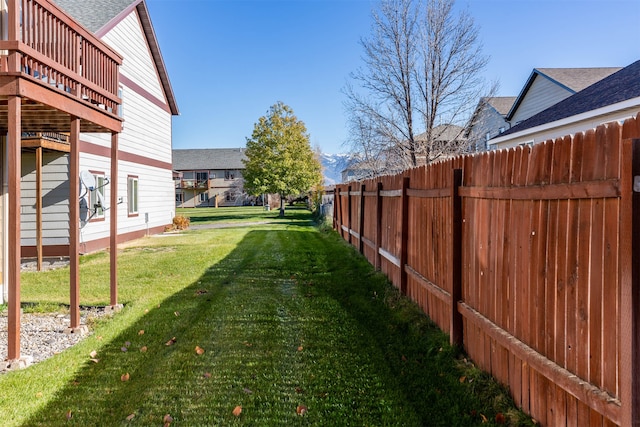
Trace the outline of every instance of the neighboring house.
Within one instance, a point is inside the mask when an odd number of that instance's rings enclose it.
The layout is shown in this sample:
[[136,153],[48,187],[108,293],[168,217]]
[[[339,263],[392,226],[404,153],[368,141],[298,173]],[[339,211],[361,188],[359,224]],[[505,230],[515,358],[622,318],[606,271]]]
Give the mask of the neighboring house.
[[616,121],[622,121],[637,114],[640,109],[640,62],[639,60],[527,119],[490,141],[493,148],[506,148],[524,144],[532,144],[594,128],[601,124]]
[[545,109],[561,101],[621,69],[621,67],[609,67],[605,68],[535,68],[527,80],[523,88],[511,107],[505,118],[510,123],[512,127]]
[[492,138],[504,132],[510,128],[510,125],[506,118],[517,97],[483,97],[479,102],[467,128],[465,132],[465,137],[469,140],[471,151],[485,151],[488,147],[488,141]]
[[[431,135],[427,132],[419,134],[415,137],[415,140],[422,143],[428,148],[428,152],[418,153],[418,164],[419,166],[460,154],[468,151],[467,142],[465,135],[465,129],[460,126],[452,124],[442,124],[434,127],[431,132]],[[427,144],[430,139],[432,140],[432,144]]]
[[341,178],[342,182],[359,181],[375,177],[382,174],[386,171],[385,166],[381,160],[356,160],[352,161],[349,166],[341,171]]
[[[117,210],[117,233],[119,242],[141,237],[148,233],[162,232],[175,216],[172,168],[172,117],[179,113],[145,0],[54,0],[57,5],[109,46],[122,57],[117,90],[123,104],[117,109],[124,122],[117,146],[118,168],[116,201],[111,199],[111,138],[110,134],[85,132],[80,134],[80,171],[93,176],[97,189],[88,192],[81,188],[80,233],[80,252],[91,252],[109,246],[110,216]],[[69,254],[69,181],[76,184],[78,177],[69,177],[69,156],[67,152],[53,150],[43,152],[42,167],[42,217],[41,248],[43,256],[59,256]],[[22,206],[21,234],[22,256],[36,256],[39,249],[36,228],[38,213],[35,208],[37,170],[36,153],[27,150],[23,155]],[[64,147],[65,134],[56,134],[49,137]]]
[[[464,135],[466,128],[451,124],[437,125],[430,132],[425,132],[415,136],[415,140],[419,145],[416,155],[417,167],[436,161],[442,160],[468,151],[468,142]],[[375,153],[377,157],[361,160],[357,157],[353,158],[348,166],[342,170],[342,182],[358,181],[388,174],[395,174],[414,165],[408,161],[406,154],[400,151],[404,148],[400,146],[391,146],[381,152]]]
[[175,173],[175,207],[206,207],[239,206],[250,203],[252,199],[244,192],[242,175],[245,168],[244,161],[246,157],[245,148],[214,149],[173,149],[173,169]]

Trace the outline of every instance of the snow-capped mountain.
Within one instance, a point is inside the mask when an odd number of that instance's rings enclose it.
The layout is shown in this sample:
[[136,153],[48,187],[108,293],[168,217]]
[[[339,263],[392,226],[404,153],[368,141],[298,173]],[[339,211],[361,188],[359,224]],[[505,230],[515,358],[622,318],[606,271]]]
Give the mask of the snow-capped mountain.
[[349,164],[352,155],[341,153],[343,154],[332,154],[322,153],[320,156],[321,163],[323,167],[323,173],[325,180],[325,185],[333,185],[342,181],[341,177],[341,173]]

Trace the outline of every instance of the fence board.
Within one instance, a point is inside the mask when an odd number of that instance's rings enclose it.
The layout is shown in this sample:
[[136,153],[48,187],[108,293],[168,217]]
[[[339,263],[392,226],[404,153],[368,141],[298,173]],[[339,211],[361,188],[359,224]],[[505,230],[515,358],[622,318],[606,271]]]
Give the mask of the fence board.
[[[624,425],[640,416],[640,385],[628,376],[638,361],[631,351],[639,346],[634,332],[640,323],[632,308],[640,293],[631,279],[631,164],[631,139],[640,137],[640,116],[622,125],[611,123],[593,130],[532,146],[461,157],[396,175],[381,177],[357,184],[336,186],[335,227],[347,241],[360,248],[366,257],[388,275],[395,287],[406,288],[407,293],[444,331],[451,331],[456,313],[462,313],[460,342],[476,364],[510,387],[515,402],[543,425]],[[462,185],[459,189],[461,216],[459,238],[452,230],[452,168],[463,169]],[[460,245],[460,297],[453,296],[454,245]],[[411,184],[403,191],[402,181],[406,176]]]

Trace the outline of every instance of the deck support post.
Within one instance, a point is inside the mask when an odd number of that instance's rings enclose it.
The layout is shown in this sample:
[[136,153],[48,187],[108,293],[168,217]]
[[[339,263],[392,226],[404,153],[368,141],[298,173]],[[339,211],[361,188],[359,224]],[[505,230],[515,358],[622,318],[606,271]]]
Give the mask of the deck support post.
[[17,96],[8,96],[8,126],[7,149],[8,185],[8,250],[8,325],[8,360],[16,360],[20,358],[20,273],[21,251],[20,219],[21,146],[21,98]]
[[69,177],[70,192],[69,201],[69,248],[70,270],[70,330],[78,329],[80,325],[79,300],[79,204],[79,149],[80,119],[72,116],[70,126],[70,154]]
[[117,214],[118,212],[118,139],[118,133],[113,132],[111,136],[111,156],[110,199],[109,209],[110,215],[110,304],[112,307],[117,305],[118,297],[118,290],[117,286],[118,282],[117,271],[117,252],[118,230]]
[[37,271],[42,271],[43,255],[43,243],[42,236],[43,232],[42,217],[43,219],[42,210],[42,188],[43,148],[39,146],[36,150],[36,228],[36,240],[37,262]]

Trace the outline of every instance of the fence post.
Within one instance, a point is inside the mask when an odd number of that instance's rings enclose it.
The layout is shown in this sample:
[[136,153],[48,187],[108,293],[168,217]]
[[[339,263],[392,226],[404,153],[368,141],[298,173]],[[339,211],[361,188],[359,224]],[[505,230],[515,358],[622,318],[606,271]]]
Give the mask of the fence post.
[[[620,395],[622,406],[621,425],[640,426],[640,380],[637,375],[640,363],[640,340],[637,336],[640,330],[640,265],[638,261],[640,254],[640,190],[639,186],[640,176],[640,139],[629,140],[630,146],[623,144],[622,167],[622,188],[626,190],[621,201],[620,237],[621,241],[620,302],[621,351],[620,358]],[[630,195],[625,197],[627,190],[631,190]]]
[[361,183],[360,192],[360,207],[359,230],[359,251],[362,255],[364,252],[363,242],[364,226],[364,219],[365,199],[364,194],[366,186]]
[[339,191],[337,184],[333,189],[333,229],[337,231],[338,225],[338,199],[340,196],[340,189]]
[[352,244],[351,234],[352,226],[352,213],[351,192],[352,188],[350,184],[348,187],[347,193],[348,213],[347,225],[348,231],[347,230],[348,236],[347,235],[349,244]]
[[459,189],[462,184],[462,169],[452,169],[452,176],[451,199],[451,209],[452,215],[451,228],[451,272],[452,278],[451,305],[450,344],[462,347],[463,343],[463,321],[462,316],[458,310],[458,303],[462,298],[462,207],[461,198],[459,194]]
[[403,295],[407,295],[407,273],[405,268],[407,263],[408,235],[408,199],[407,190],[409,187],[409,177],[403,177],[402,183],[401,206],[401,240],[400,263],[400,288]]
[[376,192],[376,215],[375,219],[376,223],[375,260],[375,268],[378,272],[381,268],[381,257],[380,252],[382,236],[382,198],[381,193],[383,186],[382,182],[378,182]]

